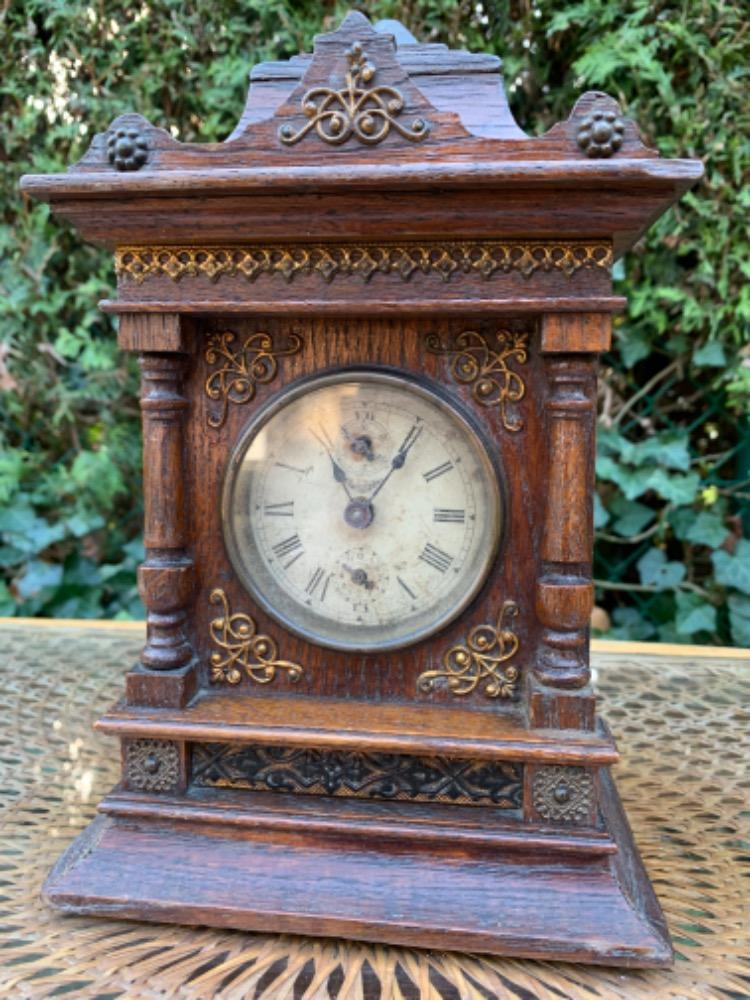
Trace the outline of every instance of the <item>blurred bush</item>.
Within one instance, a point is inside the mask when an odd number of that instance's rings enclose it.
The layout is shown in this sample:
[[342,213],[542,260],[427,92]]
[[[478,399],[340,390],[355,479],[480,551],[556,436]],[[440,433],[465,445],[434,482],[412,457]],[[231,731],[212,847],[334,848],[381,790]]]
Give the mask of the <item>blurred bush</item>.
[[[506,84],[515,115],[528,132],[539,133],[567,114],[584,89],[605,89],[641,125],[646,141],[667,156],[702,157],[707,180],[654,226],[616,269],[617,287],[630,301],[603,367],[596,523],[597,624],[615,637],[750,645],[750,390],[748,206],[750,36],[741,6],[717,0],[587,0],[562,6],[547,0],[409,0],[358,4],[371,18],[398,17],[421,39],[496,52],[504,57]],[[0,615],[131,617],[143,613],[134,585],[134,568],[141,557],[139,493],[140,444],[134,367],[116,351],[113,324],[95,305],[114,285],[109,255],[86,246],[42,207],[22,202],[16,188],[21,173],[60,171],[83,154],[93,136],[125,110],[136,110],[185,141],[222,139],[232,130],[244,104],[247,72],[255,62],[308,50],[315,32],[335,27],[347,4],[304,0],[133,0],[9,0],[0,13],[3,75],[0,79],[3,202],[0,245]]]

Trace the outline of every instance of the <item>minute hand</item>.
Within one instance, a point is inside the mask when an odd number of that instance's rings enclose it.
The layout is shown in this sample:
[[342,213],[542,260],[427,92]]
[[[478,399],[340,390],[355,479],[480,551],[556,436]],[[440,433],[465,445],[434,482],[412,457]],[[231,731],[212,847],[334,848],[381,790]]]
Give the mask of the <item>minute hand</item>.
[[409,451],[416,441],[422,432],[424,426],[415,424],[408,433],[391,462],[391,467],[385,476],[377,486],[368,499],[371,502],[383,487],[395,470],[400,469],[404,464]]

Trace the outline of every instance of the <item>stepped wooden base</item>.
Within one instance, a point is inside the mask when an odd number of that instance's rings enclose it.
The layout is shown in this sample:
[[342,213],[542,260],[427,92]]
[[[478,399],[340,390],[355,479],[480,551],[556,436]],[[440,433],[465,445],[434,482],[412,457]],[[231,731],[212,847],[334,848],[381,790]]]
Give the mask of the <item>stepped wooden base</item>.
[[[603,770],[600,799],[606,833],[555,831],[502,823],[482,841],[477,830],[449,819],[459,813],[448,808],[437,838],[434,820],[419,834],[421,814],[394,803],[368,810],[366,805],[341,804],[334,828],[308,799],[296,815],[267,792],[257,817],[228,800],[220,807],[207,798],[171,800],[115,794],[102,805],[103,812],[62,857],[44,885],[45,899],[65,912],[320,936],[344,937],[411,946],[638,967],[670,966],[673,956],[665,922],[638,855],[612,780]],[[395,841],[400,825],[405,835]]]

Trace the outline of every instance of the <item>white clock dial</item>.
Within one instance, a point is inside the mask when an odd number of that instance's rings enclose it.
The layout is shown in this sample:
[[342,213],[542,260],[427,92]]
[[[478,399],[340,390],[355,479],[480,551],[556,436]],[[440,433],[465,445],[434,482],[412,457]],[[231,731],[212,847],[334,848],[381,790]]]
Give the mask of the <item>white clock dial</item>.
[[250,424],[234,452],[224,490],[224,529],[229,554],[238,575],[257,602],[290,629],[319,644],[341,649],[378,650],[408,645],[436,631],[462,611],[484,583],[500,538],[502,511],[497,474],[476,431],[464,417],[438,395],[401,376],[371,370],[324,376],[291,389]]

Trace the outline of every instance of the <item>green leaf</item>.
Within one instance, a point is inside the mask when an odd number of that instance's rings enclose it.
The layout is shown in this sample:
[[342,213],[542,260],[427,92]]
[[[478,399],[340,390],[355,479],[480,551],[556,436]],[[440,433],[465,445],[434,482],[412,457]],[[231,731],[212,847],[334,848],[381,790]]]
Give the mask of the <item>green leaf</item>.
[[643,492],[649,489],[653,490],[665,499],[679,505],[692,503],[696,498],[701,483],[700,476],[696,473],[689,473],[685,475],[669,474],[661,469],[653,469],[645,480]]
[[593,509],[593,520],[595,529],[599,529],[603,527],[608,523],[610,516],[597,492],[594,494]]
[[687,471],[690,467],[689,437],[685,432],[669,432],[650,437],[643,441],[630,446],[626,460],[637,466],[656,463],[660,468],[664,467],[681,471]]
[[694,352],[692,360],[696,366],[707,367],[723,367],[727,364],[726,355],[724,349],[720,342],[716,341],[709,341]]
[[0,532],[7,543],[16,549],[29,554],[35,554],[43,551],[66,536],[64,524],[51,524],[37,515],[30,507],[23,507],[19,506],[0,511]]
[[686,572],[685,566],[681,562],[672,561],[668,562],[665,554],[661,549],[651,548],[637,562],[641,583],[661,589],[672,589],[681,583],[685,576]]
[[59,564],[54,564],[40,560],[32,560],[26,566],[24,571],[16,580],[16,588],[21,598],[25,599],[37,597],[44,592],[50,592],[57,588],[62,580],[63,574],[63,567]]
[[715,571],[716,581],[725,586],[735,588],[750,596],[750,541],[742,538],[738,543],[733,554],[720,550],[713,552],[711,556]]
[[693,593],[678,591],[676,595],[676,631],[679,636],[694,636],[700,632],[712,633],[716,627],[716,608],[705,600],[699,595]]
[[713,548],[717,548],[723,543],[727,536],[728,530],[724,523],[723,518],[714,513],[707,511],[702,511],[692,517],[690,523],[685,532],[681,537],[688,541]]
[[120,470],[112,460],[107,448],[96,451],[83,451],[76,456],[70,471],[71,479],[75,485],[86,491],[93,503],[109,506],[114,498],[125,490]]
[[653,637],[656,632],[655,628],[635,607],[619,607],[614,610],[612,618],[614,624],[607,635],[608,638],[635,641],[644,641]]
[[743,647],[750,647],[750,597],[739,594],[731,594],[728,600],[728,605],[731,631],[733,642],[737,645]]
[[624,330],[618,334],[618,343],[623,362],[629,369],[640,361],[649,356],[651,349],[651,339],[646,330],[637,328],[633,330]]
[[611,503],[611,512],[617,516],[612,529],[621,536],[627,537],[639,534],[655,517],[654,511],[645,505],[633,500],[618,497]]
[[65,524],[68,531],[74,538],[81,538],[103,527],[105,523],[104,519],[101,515],[91,512],[85,513],[77,513],[66,520]]
[[5,617],[12,617],[16,612],[16,603],[10,590],[4,582],[0,579],[0,616]]

